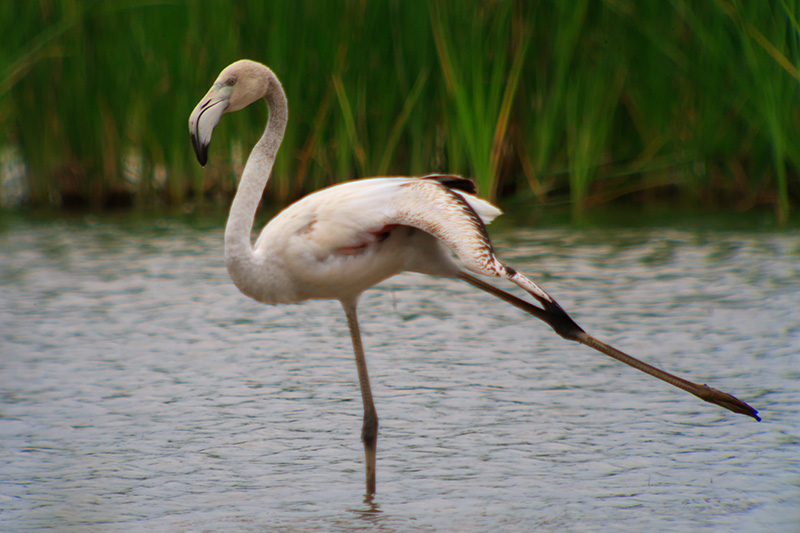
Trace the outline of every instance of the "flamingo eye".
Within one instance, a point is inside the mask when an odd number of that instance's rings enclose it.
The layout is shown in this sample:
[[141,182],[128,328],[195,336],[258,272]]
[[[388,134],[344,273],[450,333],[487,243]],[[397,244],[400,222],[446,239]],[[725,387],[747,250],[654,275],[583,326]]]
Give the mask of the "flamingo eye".
[[238,80],[234,77],[231,77],[226,80],[225,85],[229,86],[233,86],[236,82]]

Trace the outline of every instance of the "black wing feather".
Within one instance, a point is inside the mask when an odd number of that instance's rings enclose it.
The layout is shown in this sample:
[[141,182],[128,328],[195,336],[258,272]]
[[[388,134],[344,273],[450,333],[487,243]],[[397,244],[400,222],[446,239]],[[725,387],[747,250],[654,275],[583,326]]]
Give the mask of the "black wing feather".
[[477,188],[475,182],[471,179],[456,175],[444,174],[432,174],[421,177],[420,179],[434,180],[451,189],[456,189],[473,195],[477,193]]

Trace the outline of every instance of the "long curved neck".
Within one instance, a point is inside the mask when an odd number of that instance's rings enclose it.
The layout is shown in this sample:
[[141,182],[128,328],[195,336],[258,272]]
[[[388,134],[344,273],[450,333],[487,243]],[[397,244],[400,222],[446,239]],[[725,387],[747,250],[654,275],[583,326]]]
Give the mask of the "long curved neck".
[[251,240],[251,234],[255,216],[261,198],[270,176],[276,156],[284,135],[288,118],[288,106],[285,94],[279,81],[272,71],[268,71],[268,92],[264,95],[269,111],[269,117],[264,133],[251,152],[242,174],[238,188],[231,207],[225,230],[225,261],[230,274],[238,286],[240,280],[248,275],[242,269],[252,264],[254,253]]

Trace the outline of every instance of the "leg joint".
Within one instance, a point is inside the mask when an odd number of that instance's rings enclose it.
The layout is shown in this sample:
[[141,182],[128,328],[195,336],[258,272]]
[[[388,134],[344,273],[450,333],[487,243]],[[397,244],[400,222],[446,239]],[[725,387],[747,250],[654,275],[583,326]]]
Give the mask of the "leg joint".
[[361,437],[363,442],[368,445],[373,445],[377,441],[378,431],[378,416],[374,413],[365,413],[362,428],[362,432]]

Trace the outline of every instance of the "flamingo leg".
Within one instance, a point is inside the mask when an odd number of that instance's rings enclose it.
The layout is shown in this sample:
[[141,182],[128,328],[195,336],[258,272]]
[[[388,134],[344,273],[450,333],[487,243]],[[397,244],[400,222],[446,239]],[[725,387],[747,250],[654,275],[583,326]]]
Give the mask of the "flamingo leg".
[[[543,321],[552,327],[556,333],[566,339],[581,343],[630,366],[686,391],[707,402],[718,405],[733,412],[750,416],[760,422],[758,412],[746,403],[731,395],[705,385],[701,385],[684,379],[650,365],[598,340],[584,331],[563,309],[552,297],[548,300],[534,292],[530,293],[543,307],[538,307],[532,304],[464,272],[460,272],[459,278],[505,301]],[[515,272],[515,276],[523,277]]]
[[358,321],[355,302],[341,301],[342,305],[346,315],[353,345],[362,397],[364,412],[361,438],[364,446],[365,454],[366,480],[366,492],[369,497],[376,493],[376,458],[378,431],[378,418],[372,395]]

